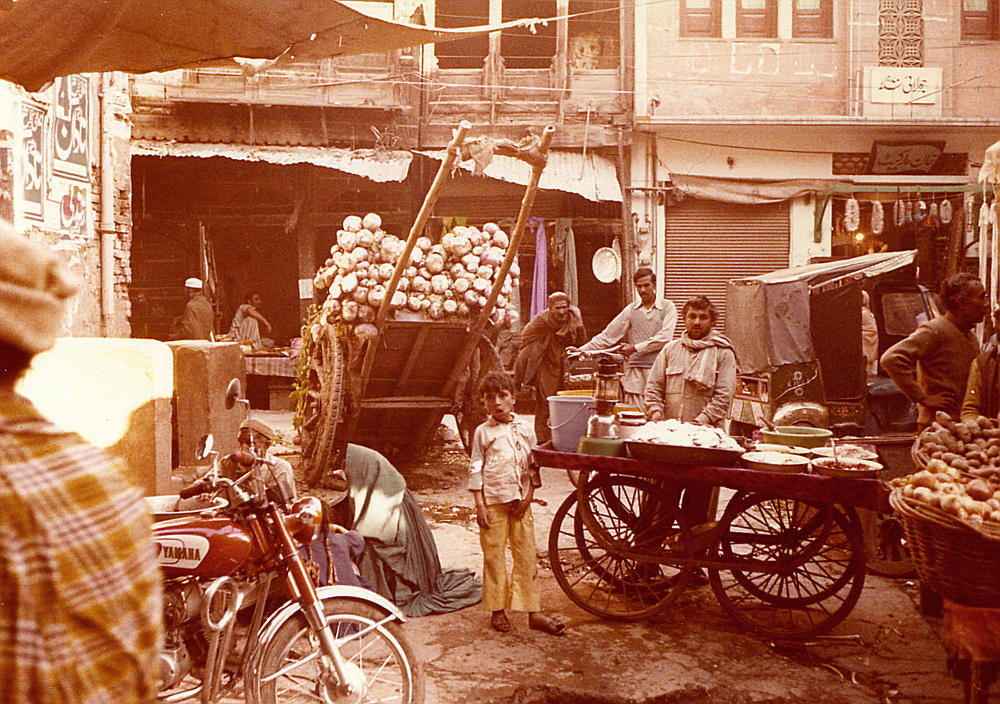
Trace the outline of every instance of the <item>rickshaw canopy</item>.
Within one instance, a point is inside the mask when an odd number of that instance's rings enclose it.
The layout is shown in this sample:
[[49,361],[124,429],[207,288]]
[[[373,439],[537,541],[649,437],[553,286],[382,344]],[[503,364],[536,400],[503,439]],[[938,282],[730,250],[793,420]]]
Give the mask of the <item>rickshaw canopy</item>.
[[[728,282],[726,332],[735,349],[741,373],[755,374],[784,365],[810,362],[818,357],[814,344],[813,316],[817,314],[816,301],[811,301],[812,292],[830,293],[829,300],[822,305],[824,321],[842,320],[844,340],[858,338],[858,350],[860,354],[860,289],[865,279],[878,277],[910,265],[915,261],[916,250],[872,254],[841,260],[787,268],[752,277],[735,279]],[[834,329],[823,337],[835,339],[839,331]]]

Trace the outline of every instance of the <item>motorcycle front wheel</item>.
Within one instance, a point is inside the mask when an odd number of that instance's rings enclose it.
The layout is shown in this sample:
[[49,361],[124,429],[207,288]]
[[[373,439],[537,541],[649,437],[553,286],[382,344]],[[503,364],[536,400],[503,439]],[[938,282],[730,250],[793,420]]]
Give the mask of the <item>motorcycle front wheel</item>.
[[323,601],[325,614],[346,664],[346,689],[334,673],[323,665],[319,641],[309,627],[303,614],[298,613],[279,628],[272,640],[263,647],[259,670],[249,675],[254,681],[246,683],[249,690],[258,692],[260,704],[290,704],[323,702],[327,704],[382,702],[398,704],[423,704],[424,696],[423,672],[398,620],[386,621],[388,614],[372,605],[350,599],[332,598]]

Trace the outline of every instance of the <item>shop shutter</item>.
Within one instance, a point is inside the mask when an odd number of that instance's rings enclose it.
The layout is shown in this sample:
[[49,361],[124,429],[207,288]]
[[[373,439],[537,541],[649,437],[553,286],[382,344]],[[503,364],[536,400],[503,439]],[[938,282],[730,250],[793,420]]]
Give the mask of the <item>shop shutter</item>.
[[788,203],[749,205],[725,203],[689,198],[680,204],[667,207],[665,233],[665,295],[677,305],[679,311],[686,300],[697,295],[706,295],[719,310],[720,320],[715,329],[724,330],[726,292],[727,282],[731,279],[761,274],[788,266],[790,230]]

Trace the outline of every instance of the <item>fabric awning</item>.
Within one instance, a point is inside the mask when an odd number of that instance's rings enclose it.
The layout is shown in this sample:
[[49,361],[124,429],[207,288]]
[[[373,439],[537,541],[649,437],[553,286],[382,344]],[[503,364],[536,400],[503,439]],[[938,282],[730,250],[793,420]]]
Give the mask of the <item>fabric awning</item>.
[[398,151],[297,146],[258,146],[234,144],[192,143],[163,142],[148,140],[132,140],[131,145],[132,156],[223,158],[279,164],[307,163],[365,177],[379,183],[392,181],[399,182],[405,180],[413,155],[407,151]]
[[834,183],[830,181],[799,179],[773,181],[734,179],[678,174],[670,174],[670,184],[683,194],[696,198],[734,203],[751,204],[774,203],[821,192]]
[[35,92],[57,76],[100,71],[153,72],[226,61],[230,66],[234,57],[254,59],[292,59],[313,61],[334,56],[370,53],[465,38],[516,26],[527,26],[539,20],[519,20],[491,26],[442,29],[374,18],[335,0],[113,0],[18,0],[0,4],[0,77]]
[[[539,180],[539,189],[557,190],[577,194],[593,202],[608,201],[622,202],[622,191],[614,163],[603,156],[556,150],[549,150],[548,160]],[[513,157],[495,155],[482,173],[488,177],[521,185],[528,185],[532,168],[525,162]],[[443,161],[446,150],[423,150],[416,153]],[[475,170],[475,161],[460,162],[459,167],[471,172]]]

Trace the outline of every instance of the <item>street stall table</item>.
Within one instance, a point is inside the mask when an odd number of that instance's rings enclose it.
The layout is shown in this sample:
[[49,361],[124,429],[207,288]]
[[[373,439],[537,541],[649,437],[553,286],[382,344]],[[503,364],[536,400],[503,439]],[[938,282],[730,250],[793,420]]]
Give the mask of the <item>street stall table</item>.
[[[802,640],[830,630],[848,615],[860,596],[866,572],[864,543],[857,508],[888,511],[886,485],[878,478],[835,477],[737,467],[739,452],[663,446],[674,453],[661,460],[602,456],[556,451],[547,443],[531,451],[536,465],[581,471],[579,486],[556,510],[549,536],[549,559],[556,580],[570,599],[580,607],[601,617],[623,620],[642,619],[665,609],[677,599],[698,568],[704,568],[720,607],[740,624],[763,638]],[[717,521],[690,526],[678,502],[681,489],[701,484],[735,490]]]
[[244,352],[245,372],[247,376],[248,395],[256,386],[267,401],[267,407],[271,410],[288,410],[292,408],[289,396],[293,389],[293,383],[296,377],[297,359],[288,352],[270,350],[257,352]]

